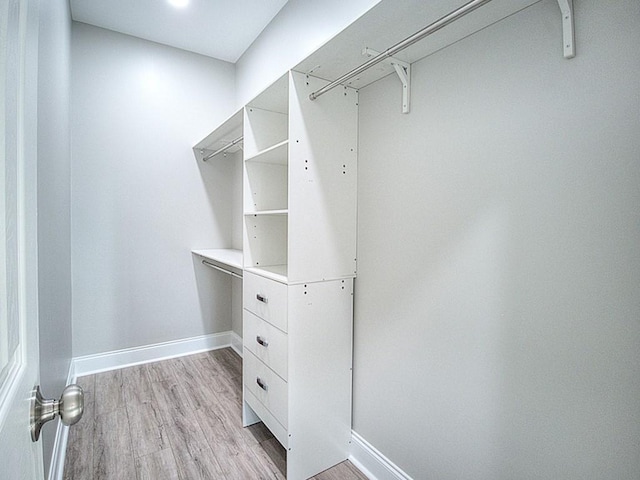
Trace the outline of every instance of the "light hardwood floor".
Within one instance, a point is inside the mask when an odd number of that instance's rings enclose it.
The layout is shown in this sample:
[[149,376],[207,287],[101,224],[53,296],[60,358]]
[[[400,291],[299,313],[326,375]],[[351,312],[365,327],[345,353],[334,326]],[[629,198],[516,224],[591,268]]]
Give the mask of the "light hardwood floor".
[[[231,348],[208,352],[79,378],[78,382],[85,390],[85,410],[82,420],[70,430],[65,465],[64,480],[180,480],[219,479],[226,480],[285,479],[286,455],[284,449],[262,423],[242,429],[241,418],[241,359]],[[367,480],[350,462],[346,461],[316,476],[313,480]]]

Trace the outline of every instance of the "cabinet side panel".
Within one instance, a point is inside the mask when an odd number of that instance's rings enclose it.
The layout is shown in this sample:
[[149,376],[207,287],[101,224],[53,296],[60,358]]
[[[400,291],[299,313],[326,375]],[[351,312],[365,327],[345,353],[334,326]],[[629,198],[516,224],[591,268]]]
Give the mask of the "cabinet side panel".
[[289,304],[290,312],[289,335],[289,425],[288,478],[295,480],[308,478],[346,459],[348,455],[351,436],[352,332],[352,305],[353,279],[295,285],[289,287]]
[[357,92],[350,88],[336,88],[315,101],[309,100],[309,94],[324,85],[325,81],[296,72],[292,72],[290,95],[289,221],[289,281],[294,282],[341,278],[356,275],[356,210],[357,188]]

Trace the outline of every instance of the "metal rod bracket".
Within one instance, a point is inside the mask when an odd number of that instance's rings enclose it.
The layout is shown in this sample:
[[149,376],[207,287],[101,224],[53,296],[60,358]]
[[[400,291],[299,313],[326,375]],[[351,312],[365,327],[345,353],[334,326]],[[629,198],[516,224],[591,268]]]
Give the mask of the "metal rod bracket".
[[557,0],[562,16],[563,38],[563,46],[564,56],[567,60],[575,57],[575,33],[573,0]]
[[[391,65],[395,70],[402,84],[403,92],[402,109],[402,113],[405,114],[409,113],[410,109],[411,75],[411,64],[398,59],[397,57],[389,56],[380,62]],[[380,53],[372,49],[365,47],[362,52],[363,55],[370,57],[375,57],[381,54]]]
[[230,142],[224,146],[214,151],[207,149],[203,148],[199,149],[202,160],[204,162],[221,153],[225,152],[232,147],[239,143],[243,141],[243,135]]

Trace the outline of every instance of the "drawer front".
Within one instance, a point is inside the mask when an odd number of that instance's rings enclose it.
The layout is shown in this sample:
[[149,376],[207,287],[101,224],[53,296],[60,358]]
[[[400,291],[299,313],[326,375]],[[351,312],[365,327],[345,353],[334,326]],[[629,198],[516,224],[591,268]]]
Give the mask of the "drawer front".
[[286,449],[288,446],[288,438],[287,431],[276,419],[249,390],[245,386],[244,393],[244,400],[253,410],[282,445]]
[[245,272],[243,282],[243,304],[244,308],[270,323],[285,332],[287,331],[287,285],[253,274],[249,272]]
[[288,430],[288,398],[287,383],[256,357],[252,354],[249,350],[245,349],[243,359],[243,379],[245,386],[276,419]]
[[263,362],[285,380],[287,380],[288,349],[287,342],[287,334],[247,310],[243,310],[243,324],[244,346]]

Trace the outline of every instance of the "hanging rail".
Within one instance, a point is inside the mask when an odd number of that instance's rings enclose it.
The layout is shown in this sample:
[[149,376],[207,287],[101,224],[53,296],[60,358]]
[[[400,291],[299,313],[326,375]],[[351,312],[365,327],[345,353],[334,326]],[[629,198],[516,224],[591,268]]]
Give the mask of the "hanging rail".
[[[243,141],[243,136],[240,136],[223,147],[213,152],[202,158],[202,161],[206,161],[219,154],[224,152],[238,143]],[[204,154],[205,150],[201,148],[201,154]]]
[[432,34],[467,14],[491,1],[492,0],[472,0],[454,11],[437,20],[426,27],[384,51],[358,67],[354,69],[309,95],[310,100],[315,100],[322,95],[339,85],[365,71],[375,65],[394,55],[413,44]]
[[244,277],[243,276],[229,270],[220,267],[216,265],[205,260],[202,260],[202,264],[203,264],[219,271],[237,278],[241,279]]

